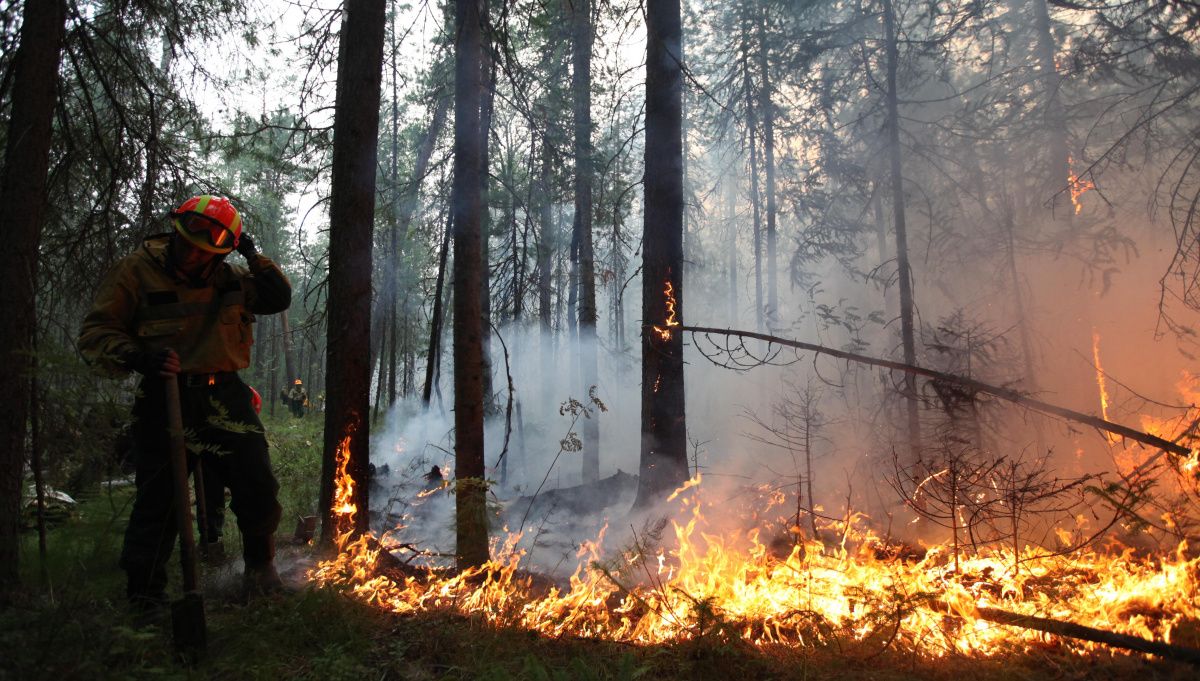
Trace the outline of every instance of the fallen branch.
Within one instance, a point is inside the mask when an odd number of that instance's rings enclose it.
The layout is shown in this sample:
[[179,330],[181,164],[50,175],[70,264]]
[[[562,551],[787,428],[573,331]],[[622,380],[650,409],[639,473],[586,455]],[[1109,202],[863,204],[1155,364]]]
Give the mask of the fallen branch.
[[1191,457],[1191,449],[1162,438],[1093,416],[1041,401],[1012,389],[992,385],[972,379],[904,363],[872,357],[750,331],[693,326],[680,326],[681,331],[751,338],[773,344],[809,351],[863,364],[896,370],[967,388],[973,391],[992,395],[1037,411],[1080,423],[1159,449],[1171,455],[1183,458]]
[[1044,632],[1049,634],[1099,643],[1104,645],[1142,652],[1164,658],[1200,666],[1200,649],[1193,648],[1144,639],[1136,636],[1118,633],[1054,619],[1021,614],[990,607],[978,607],[971,613],[964,615],[943,601],[934,601],[931,606],[937,611],[961,617],[973,616],[979,619],[999,624]]

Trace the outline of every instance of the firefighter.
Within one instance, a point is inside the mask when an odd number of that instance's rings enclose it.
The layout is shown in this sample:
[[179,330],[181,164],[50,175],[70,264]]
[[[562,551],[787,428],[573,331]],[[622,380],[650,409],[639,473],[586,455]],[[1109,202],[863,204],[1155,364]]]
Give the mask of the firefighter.
[[303,417],[305,413],[305,409],[308,404],[308,397],[301,379],[297,378],[288,392],[285,402],[289,407],[294,417]]
[[[255,315],[286,311],[291,301],[291,285],[276,264],[258,252],[250,236],[243,233],[240,215],[228,198],[204,195],[190,198],[168,215],[173,231],[148,237],[138,249],[118,262],[104,278],[82,326],[78,344],[85,359],[116,377],[135,372],[142,376],[133,407],[136,466],[136,494],[124,540],[120,563],[127,575],[127,593],[134,607],[150,608],[165,604],[166,567],[178,530],[173,519],[173,490],[169,460],[164,378],[177,375],[189,456],[202,455],[205,469],[230,492],[231,505],[243,537],[244,596],[278,591],[282,586],[274,564],[274,535],[281,513],[264,430],[252,404],[253,392],[236,373],[249,365]],[[225,261],[234,249],[244,258],[247,268]]]

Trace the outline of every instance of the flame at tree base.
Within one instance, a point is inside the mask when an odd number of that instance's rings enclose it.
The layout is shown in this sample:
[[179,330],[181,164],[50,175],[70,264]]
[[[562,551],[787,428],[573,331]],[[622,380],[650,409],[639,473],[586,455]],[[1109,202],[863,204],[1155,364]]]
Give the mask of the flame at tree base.
[[[628,552],[607,562],[600,558],[603,535],[579,549],[579,564],[567,584],[551,586],[519,570],[525,552],[517,548],[520,537],[512,534],[492,552],[496,558],[480,568],[457,574],[431,568],[404,574],[383,568],[381,545],[367,536],[346,543],[337,557],[319,564],[309,575],[315,584],[342,589],[361,601],[400,614],[440,611],[479,617],[494,625],[525,628],[552,637],[573,636],[642,644],[678,642],[716,635],[762,646],[865,648],[901,647],[931,659],[956,654],[997,656],[1044,644],[1046,634],[993,624],[978,617],[980,608],[998,608],[1025,615],[1058,619],[1143,638],[1194,646],[1200,643],[1200,609],[1196,604],[1200,559],[1189,557],[1185,543],[1165,557],[1139,558],[1130,549],[1109,554],[1087,549],[1068,556],[1045,556],[1041,549],[1027,548],[1020,557],[999,549],[959,558],[959,573],[945,546],[930,549],[918,560],[887,555],[880,540],[864,528],[865,516],[827,523],[822,533],[837,539],[799,541],[782,552],[760,542],[758,530],[717,534],[704,515],[715,507],[695,490],[681,498],[683,518],[670,523],[676,549]],[[1093,643],[1063,640],[1072,650],[1085,651],[1098,647]]]

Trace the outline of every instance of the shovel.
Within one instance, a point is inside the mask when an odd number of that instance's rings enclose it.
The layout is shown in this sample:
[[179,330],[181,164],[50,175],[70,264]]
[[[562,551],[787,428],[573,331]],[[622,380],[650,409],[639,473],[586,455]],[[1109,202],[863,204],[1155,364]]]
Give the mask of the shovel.
[[173,641],[177,650],[188,662],[194,662],[204,653],[206,646],[206,625],[202,597],[198,588],[195,537],[193,530],[189,496],[187,463],[178,383],[175,375],[170,375],[165,382],[171,465],[173,478],[176,519],[180,541],[180,554],[183,594],[181,599],[171,604]]

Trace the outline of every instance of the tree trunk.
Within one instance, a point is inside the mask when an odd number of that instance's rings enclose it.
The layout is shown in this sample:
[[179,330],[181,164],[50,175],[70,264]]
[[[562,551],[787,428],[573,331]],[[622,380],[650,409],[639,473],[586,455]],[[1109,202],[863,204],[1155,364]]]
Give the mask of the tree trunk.
[[[277,323],[272,321],[270,326],[271,332],[271,357],[269,365],[270,380],[269,397],[269,415],[274,417],[279,390],[278,378],[279,368],[279,353],[280,341],[278,332],[276,331]],[[276,316],[281,317],[287,314],[287,310]]]
[[285,388],[290,387],[299,376],[296,362],[292,336],[289,319],[289,311],[285,310],[277,315],[280,321],[283,352],[285,363],[285,375],[284,384]]
[[391,133],[391,163],[390,168],[391,204],[389,212],[388,259],[385,265],[387,288],[387,332],[389,339],[388,351],[387,396],[389,407],[394,406],[397,396],[397,302],[398,298],[400,258],[399,211],[401,203],[401,193],[399,185],[398,158],[399,152],[398,55],[396,35],[396,4],[393,0],[393,10],[391,14]]
[[737,185],[734,178],[728,172],[724,178],[725,185],[724,190],[725,218],[727,230],[728,266],[728,299],[729,307],[728,312],[729,324],[733,326],[738,324],[737,281],[738,273],[737,250],[736,190]]
[[1045,94],[1044,112],[1049,154],[1048,164],[1049,186],[1055,189],[1051,204],[1054,215],[1065,220],[1069,226],[1074,215],[1069,190],[1061,191],[1068,181],[1070,166],[1065,111],[1061,98],[1062,77],[1059,73],[1055,58],[1056,46],[1052,32],[1047,0],[1032,0],[1038,66]]
[[454,389],[457,558],[459,567],[464,569],[485,563],[489,555],[484,472],[484,408],[482,302],[482,208],[480,192],[484,140],[480,126],[482,41],[480,0],[456,0],[454,172],[451,201],[455,261],[453,288],[454,329]]
[[439,257],[439,264],[438,273],[436,278],[427,357],[425,381],[422,394],[422,399],[425,409],[429,408],[440,352],[439,347],[443,324],[443,297],[444,283],[447,264],[451,229],[448,225],[443,236]]
[[683,322],[682,251],[683,191],[682,172],[682,77],[680,0],[650,0],[647,4],[647,35],[644,232],[643,243],[643,291],[641,448],[639,488],[635,507],[645,508],[658,502],[688,479],[682,335],[673,325]]
[[65,3],[61,0],[26,1],[19,43],[13,62],[11,106],[0,186],[0,231],[7,243],[0,251],[0,309],[5,310],[5,322],[0,333],[0,591],[16,585],[19,578],[20,510],[31,382],[33,338],[36,325],[36,284],[38,276],[38,253],[44,209],[58,69],[65,26]]
[[[496,66],[490,45],[481,47],[480,78],[483,88],[479,116],[480,160],[479,174],[480,188],[480,259],[481,359],[483,363],[483,394],[485,414],[493,413],[498,409],[493,398],[493,374],[491,362],[490,236],[489,155],[492,122],[494,107],[496,76]],[[481,21],[488,21],[489,0],[482,0]]]
[[765,326],[763,314],[762,229],[761,207],[758,172],[757,145],[756,139],[757,129],[752,80],[749,65],[749,53],[750,47],[747,30],[743,24],[742,57],[743,88],[747,112],[746,132],[749,149],[750,194],[753,220],[753,242],[755,277],[755,309],[756,329],[762,330]]
[[779,323],[777,268],[776,202],[774,123],[774,109],[772,101],[771,81],[769,75],[769,45],[766,33],[767,11],[765,5],[761,10],[762,14],[759,23],[759,57],[762,82],[761,93],[761,102],[763,121],[764,147],[764,159],[766,186],[766,243],[767,277],[767,318],[772,325]]
[[[372,259],[378,131],[384,42],[385,0],[345,0],[343,12],[334,121],[330,214],[325,425],[320,509],[323,519],[321,543],[332,547],[338,528],[365,534],[369,529],[368,500],[369,422],[371,371],[369,353],[362,352],[362,341],[371,338]],[[358,510],[352,527],[337,528],[332,507],[338,452],[344,438],[348,443],[346,471],[355,482],[353,502]]]
[[[887,56],[886,81],[886,94],[892,191],[900,299],[901,328],[904,363],[911,365],[916,364],[912,275],[908,254],[899,126],[897,83],[898,53],[894,22],[894,14],[891,0],[883,0],[885,36]],[[915,377],[908,373],[905,378],[905,384],[909,446],[912,462],[917,461],[920,453],[921,437]]]
[[[154,89],[147,89],[148,103],[147,109],[150,120],[145,147],[145,175],[140,199],[139,214],[142,230],[154,223],[157,211],[156,200],[158,173],[160,169],[159,148],[159,137],[162,125],[159,116],[159,105],[156,101]],[[170,38],[164,35],[159,70],[164,83],[168,80],[174,49]]]
[[[591,138],[591,59],[593,35],[590,0],[574,0],[572,4],[573,50],[573,70],[572,74],[575,178],[574,229],[578,250],[578,270],[581,298],[579,308],[579,350],[580,376],[582,380],[580,399],[587,403],[589,390],[598,384],[597,335],[597,319],[592,217],[593,152]],[[582,483],[591,483],[599,480],[599,435],[598,420],[595,416],[583,420]]]

